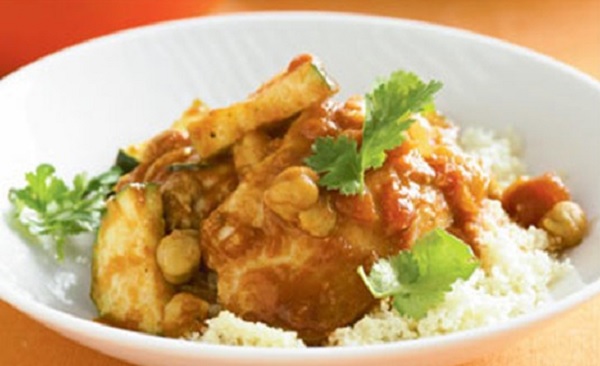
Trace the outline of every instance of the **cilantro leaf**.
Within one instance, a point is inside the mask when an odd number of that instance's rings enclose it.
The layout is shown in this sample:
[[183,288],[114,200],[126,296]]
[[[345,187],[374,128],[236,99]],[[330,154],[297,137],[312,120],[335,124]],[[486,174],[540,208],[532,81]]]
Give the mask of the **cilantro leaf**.
[[415,291],[409,294],[405,293],[400,293],[394,296],[392,304],[399,313],[410,317],[417,320],[421,319],[426,316],[429,309],[443,301],[444,297],[444,292],[438,291]]
[[390,296],[401,291],[402,289],[402,285],[398,278],[398,274],[393,266],[392,267],[391,261],[384,260],[380,260],[374,263],[368,276],[361,265],[358,269],[358,273],[374,297],[379,298]]
[[404,140],[403,132],[412,125],[411,115],[427,108],[432,108],[432,95],[441,88],[442,84],[435,81],[425,84],[415,74],[402,71],[396,71],[387,78],[377,82],[372,91],[365,96],[366,110],[361,146],[359,150],[356,143],[345,136],[341,136],[335,139],[328,137],[318,137],[313,145],[313,155],[306,160],[306,164],[319,173],[325,173],[318,183],[330,190],[339,190],[343,194],[349,195],[360,193],[364,188],[364,175],[366,170],[381,167],[385,160],[387,151],[400,146]]
[[360,174],[360,157],[357,148],[357,143],[344,135],[336,139],[330,137],[320,138],[316,140],[312,147],[313,155],[306,159],[306,163],[319,173],[325,173],[321,178],[319,183],[333,189],[339,190],[344,194],[350,194],[355,191],[362,190],[361,182],[355,178]]
[[64,246],[68,236],[96,230],[99,225],[106,197],[111,191],[121,174],[121,170],[115,167],[89,180],[84,172],[73,177],[72,188],[68,187],[66,183],[55,175],[55,168],[48,164],[40,164],[34,172],[26,173],[25,178],[27,185],[23,188],[18,189],[14,188],[10,189],[8,197],[13,206],[15,217],[28,233],[36,237],[48,236],[55,242],[57,260],[62,260],[64,256]]
[[421,111],[426,104],[431,103],[432,95],[442,87],[441,83],[434,81],[427,84],[423,83],[415,74],[402,71],[395,71],[388,79],[378,81],[372,91],[365,96],[366,108],[366,114],[363,129],[363,143],[361,147],[361,157],[364,170],[371,168],[378,168],[385,162],[385,152],[401,145],[404,139],[401,133],[409,128],[413,121],[409,118],[411,114]]
[[393,305],[399,313],[417,319],[424,317],[428,310],[443,301],[445,293],[451,290],[451,286],[457,279],[468,279],[478,266],[478,262],[469,246],[459,239],[442,229],[435,229],[417,240],[410,251],[403,251],[390,259],[381,259],[374,264],[368,276],[361,266],[357,271],[375,298],[393,296]]

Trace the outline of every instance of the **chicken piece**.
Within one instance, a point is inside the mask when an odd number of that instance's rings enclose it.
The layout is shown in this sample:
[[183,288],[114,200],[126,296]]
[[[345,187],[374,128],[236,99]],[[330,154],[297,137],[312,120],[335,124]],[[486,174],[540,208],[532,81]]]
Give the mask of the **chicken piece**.
[[[475,188],[452,196],[452,184],[437,176],[448,171],[461,171],[457,166],[464,163],[460,158],[447,159],[439,173],[417,150],[412,158],[401,158],[408,153],[400,150],[380,169],[369,172],[366,177],[367,191],[362,195],[346,196],[320,189],[317,196],[314,190],[308,188],[311,205],[298,205],[293,213],[281,211],[272,196],[274,185],[285,182],[285,191],[297,192],[310,186],[313,179],[301,179],[299,175],[310,177],[301,167],[305,158],[310,155],[312,142],[320,134],[343,133],[343,128],[333,120],[338,113],[328,105],[312,106],[293,122],[280,147],[248,171],[236,190],[203,222],[201,244],[207,265],[218,273],[218,300],[223,307],[247,320],[263,322],[273,326],[297,331],[308,344],[319,344],[333,329],[350,324],[369,310],[376,302],[355,271],[359,265],[368,267],[379,257],[395,254],[399,249],[409,247],[416,238],[436,227],[447,227],[454,224],[454,211],[462,208],[461,199],[468,203],[480,198]],[[485,179],[469,179],[456,173],[454,181],[484,183]],[[430,138],[431,143],[444,144],[446,140],[439,136]],[[312,229],[310,223],[323,222],[323,228]],[[428,126],[437,133],[438,127]],[[299,196],[290,194],[296,201]]]
[[312,141],[301,135],[303,124],[314,118],[320,118],[320,107],[316,111],[308,112],[292,125],[280,148],[254,167],[231,195],[203,224],[201,241],[208,265],[218,273],[218,294],[220,303],[227,309],[248,320],[259,321],[278,327],[297,330],[306,340],[320,340],[331,329],[353,321],[371,306],[373,299],[355,272],[357,267],[368,263],[372,255],[370,249],[349,241],[342,237],[332,237],[318,238],[304,232],[293,223],[285,220],[264,205],[263,196],[277,176],[288,167],[302,165],[303,158],[309,154]]

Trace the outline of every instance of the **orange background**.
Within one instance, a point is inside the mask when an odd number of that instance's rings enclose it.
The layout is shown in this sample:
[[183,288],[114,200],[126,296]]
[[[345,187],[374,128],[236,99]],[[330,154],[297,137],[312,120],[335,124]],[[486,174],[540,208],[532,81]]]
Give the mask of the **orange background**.
[[[397,0],[391,1],[335,0],[331,1],[291,0],[267,1],[163,0],[0,0],[0,75],[49,52],[88,38],[131,26],[167,19],[204,14],[219,14],[241,11],[268,10],[332,10],[366,13],[422,20],[466,29],[504,39],[549,55],[600,79],[600,0]],[[557,319],[542,330],[509,345],[503,350],[462,366],[501,366],[508,365],[527,366],[576,365],[587,366],[600,365],[600,296]],[[45,328],[0,300],[0,365],[65,366],[80,365],[127,366],[128,364],[108,357],[78,345]]]

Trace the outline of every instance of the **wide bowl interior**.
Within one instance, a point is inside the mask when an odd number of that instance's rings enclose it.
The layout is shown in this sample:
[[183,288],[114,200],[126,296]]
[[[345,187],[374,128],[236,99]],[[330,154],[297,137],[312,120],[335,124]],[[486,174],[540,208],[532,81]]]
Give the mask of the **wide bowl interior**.
[[[165,24],[134,30],[99,39],[55,54],[12,74],[0,82],[0,153],[3,169],[0,191],[5,196],[9,188],[24,185],[23,174],[42,162],[51,162],[62,176],[70,177],[81,170],[96,174],[111,165],[119,147],[143,140],[170,125],[194,98],[201,98],[212,106],[223,106],[243,98],[300,53],[309,52],[319,56],[342,87],[338,99],[366,91],[375,78],[400,68],[443,81],[445,85],[438,98],[438,108],[461,125],[516,131],[524,141],[524,156],[532,172],[556,171],[565,176],[574,197],[594,220],[600,211],[600,142],[600,87],[597,81],[548,58],[502,42],[456,30],[414,22],[337,14],[291,13],[206,18]],[[379,355],[426,364],[432,362],[431,349],[444,350],[448,363],[467,357],[455,354],[458,347],[511,334],[511,329],[525,329],[599,292],[600,264],[600,233],[594,223],[585,242],[568,254],[579,275],[563,281],[555,292],[556,302],[532,315],[498,327],[444,337],[385,346],[353,349],[287,351],[245,350],[189,344],[113,330],[88,321],[96,315],[89,297],[89,246],[93,238],[83,236],[71,254],[76,260],[59,265],[40,249],[26,244],[7,224],[9,205],[5,198],[0,203],[4,219],[0,231],[0,296],[61,332],[108,353],[137,362],[160,364],[161,357],[169,357],[172,363],[205,359],[232,361],[241,359],[301,362],[311,357],[338,363],[348,359],[361,360]],[[143,355],[138,352],[149,344],[153,347]]]

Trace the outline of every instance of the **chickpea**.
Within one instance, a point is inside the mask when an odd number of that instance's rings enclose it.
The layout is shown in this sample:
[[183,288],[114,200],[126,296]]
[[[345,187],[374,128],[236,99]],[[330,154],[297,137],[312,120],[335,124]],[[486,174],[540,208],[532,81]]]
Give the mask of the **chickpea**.
[[317,174],[308,167],[296,167],[288,167],[275,178],[272,185],[264,192],[264,201],[267,206],[285,220],[291,221],[295,219],[300,211],[306,210],[318,202],[319,196],[319,189],[316,183],[318,179]]
[[162,272],[164,278],[171,284],[181,284],[187,282],[198,268],[200,263],[201,255],[198,237],[198,232],[195,230],[175,230],[169,235],[163,238],[158,246],[156,254],[158,265]]
[[584,236],[587,228],[587,220],[584,212],[579,205],[571,201],[561,201],[553,206],[551,210],[544,215],[540,222],[540,227],[547,231],[551,235],[555,238],[555,241],[550,249],[555,250],[559,250],[574,246],[580,243]]
[[328,202],[322,199],[317,204],[306,210],[299,213],[300,227],[314,236],[321,237],[327,236],[335,227],[337,216],[335,212],[328,203]]
[[188,333],[201,330],[203,326],[203,322],[207,319],[210,306],[207,302],[189,293],[182,292],[175,295],[164,307],[163,328],[164,334],[169,337],[180,337]]

